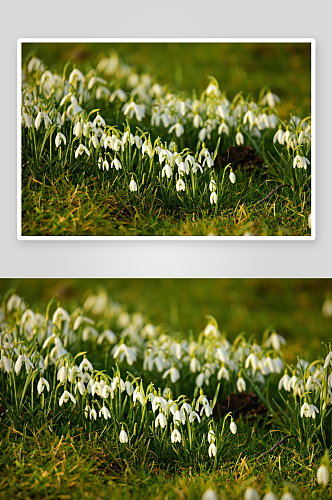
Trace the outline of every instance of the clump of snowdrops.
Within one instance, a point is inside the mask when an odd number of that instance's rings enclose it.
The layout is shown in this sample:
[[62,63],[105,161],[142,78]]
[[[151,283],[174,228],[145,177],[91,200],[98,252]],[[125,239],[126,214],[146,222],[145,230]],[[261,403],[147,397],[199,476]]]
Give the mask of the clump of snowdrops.
[[262,159],[271,177],[296,190],[310,185],[311,139],[311,117],[301,118],[292,115],[288,122],[278,119],[277,103],[281,100],[268,88],[263,88],[256,102],[251,95],[238,94],[230,101],[220,89],[217,81],[211,77],[206,89],[199,97],[194,93],[191,97],[182,92],[171,92],[168,86],[159,84],[150,74],[138,74],[134,68],[122,63],[115,52],[109,57],[102,57],[96,66],[84,72],[69,63],[52,73],[36,56],[25,62],[22,69],[22,149],[23,163],[29,166],[36,177],[48,167],[54,174],[68,168],[70,172],[101,172],[111,181],[123,185],[139,199],[150,186],[157,191],[165,206],[182,206],[193,207],[197,204],[207,203],[217,211],[225,190],[234,189],[236,176],[230,163],[223,168],[215,168],[217,156],[231,146],[251,145]]
[[[309,363],[302,360],[294,367],[285,364],[281,348],[287,341],[274,331],[267,329],[260,345],[253,337],[247,340],[242,333],[231,344],[220,331],[216,319],[209,317],[205,329],[195,338],[186,338],[178,333],[167,332],[164,327],[153,325],[139,312],[128,313],[126,307],[111,300],[103,289],[88,295],[82,306],[69,311],[51,301],[43,313],[28,308],[21,297],[14,294],[2,302],[0,312],[0,356],[1,403],[5,410],[4,414],[17,425],[28,416],[36,425],[47,418],[54,418],[64,426],[79,425],[87,429],[96,428],[111,433],[118,446],[125,445],[132,451],[142,435],[146,437],[160,460],[175,454],[190,462],[194,454],[199,461],[213,460],[214,467],[221,458],[220,449],[238,431],[231,412],[216,420],[214,410],[217,401],[233,392],[244,392],[252,386],[273,414],[275,425],[285,432],[299,437],[301,442],[320,438],[327,447],[331,439],[332,350],[330,345],[326,359]],[[282,408],[271,405],[268,399],[269,378],[274,373],[279,379],[279,389],[286,405]]]

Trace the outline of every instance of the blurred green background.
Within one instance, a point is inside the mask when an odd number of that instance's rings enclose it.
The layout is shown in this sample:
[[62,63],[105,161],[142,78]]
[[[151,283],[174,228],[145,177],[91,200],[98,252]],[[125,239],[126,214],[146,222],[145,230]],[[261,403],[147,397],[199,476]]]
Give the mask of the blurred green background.
[[15,290],[31,306],[40,306],[41,311],[55,294],[61,303],[70,310],[76,305],[82,305],[84,299],[89,291],[96,291],[102,285],[116,302],[127,304],[129,312],[139,310],[154,324],[168,324],[172,330],[182,332],[186,335],[191,329],[196,336],[206,326],[206,314],[214,315],[221,331],[226,331],[230,340],[242,331],[248,336],[254,333],[260,341],[264,330],[269,326],[275,327],[277,332],[283,335],[289,343],[285,351],[287,361],[295,363],[297,355],[312,359],[316,355],[326,356],[326,348],[320,343],[331,341],[332,318],[325,318],[322,313],[322,306],[326,297],[332,297],[332,279],[173,279],[87,279],[0,279],[0,296],[4,296],[9,289]]
[[232,99],[241,90],[245,96],[251,93],[256,101],[262,87],[266,85],[282,99],[278,107],[281,118],[289,118],[290,111],[304,118],[310,113],[311,66],[310,43],[115,43],[111,44],[93,43],[23,43],[22,48],[23,62],[30,58],[33,54],[42,59],[49,68],[60,70],[69,59],[79,67],[85,70],[96,66],[100,54],[109,55],[115,49],[124,63],[132,65],[140,72],[149,72],[161,85],[170,83],[173,90],[191,92],[194,88],[199,95],[207,86],[209,74],[218,80],[221,89],[226,91],[228,98]]

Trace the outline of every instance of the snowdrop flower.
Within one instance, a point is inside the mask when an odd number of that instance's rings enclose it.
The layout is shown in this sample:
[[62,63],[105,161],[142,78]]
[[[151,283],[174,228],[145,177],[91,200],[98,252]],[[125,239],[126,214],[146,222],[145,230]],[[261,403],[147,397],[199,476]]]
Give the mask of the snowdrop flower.
[[177,406],[176,405],[176,410],[173,416],[173,419],[174,425],[179,425],[179,423],[185,424],[185,417],[183,413],[179,410]]
[[278,141],[280,145],[283,145],[284,143],[284,132],[281,127],[281,124],[278,130],[275,134],[273,140],[274,145],[277,141]]
[[176,429],[175,428],[172,432],[171,437],[171,442],[174,443],[179,442],[180,444],[181,440],[181,436],[180,432]]
[[261,101],[261,104],[264,105],[269,104],[267,105],[271,108],[274,108],[276,102],[280,102],[280,98],[275,94],[270,91],[268,91],[265,95]]
[[15,373],[18,374],[20,371],[24,360],[24,356],[23,355],[19,355],[17,361],[16,361],[14,369],[15,369]]
[[199,362],[195,356],[193,356],[190,362],[189,366],[190,370],[192,373],[196,373],[196,371],[200,371],[201,370],[201,366]]
[[237,426],[234,421],[232,417],[231,425],[230,423],[230,428],[231,432],[235,435],[237,431]]
[[319,413],[319,412],[318,408],[314,405],[310,405],[306,402],[302,405],[300,413],[301,418],[303,418],[303,415],[308,418],[309,417],[315,418],[315,412]]
[[317,480],[318,484],[322,484],[325,485],[328,483],[329,479],[329,473],[328,468],[324,465],[322,465],[318,468],[317,473]]
[[130,120],[132,118],[134,113],[135,113],[136,119],[140,122],[145,115],[145,113],[144,108],[141,106],[132,101],[133,102],[128,103],[124,106],[123,111],[124,115],[127,115],[129,112],[129,116]]
[[93,126],[96,127],[106,126],[105,120],[98,114],[100,113],[98,113],[95,118],[93,122]]
[[243,120],[244,125],[247,121],[248,120],[251,125],[254,125],[255,123],[255,114],[250,110],[248,110],[245,114]]
[[287,370],[286,370],[284,375],[281,378],[278,385],[278,390],[281,390],[282,386],[286,391],[289,391],[288,386],[289,388],[290,377],[287,372]]
[[280,500],[295,500],[293,496],[290,492],[287,492],[283,494]]
[[200,115],[196,112],[194,116],[193,123],[194,127],[197,128],[202,127],[203,125],[203,121]]
[[126,344],[121,344],[114,348],[113,358],[115,359],[121,354],[120,358],[120,362],[122,362],[125,355],[128,364],[131,365],[136,361],[137,357],[135,351],[127,346]]
[[110,394],[112,399],[114,398],[114,388],[109,386],[110,385],[105,384],[103,388],[102,387],[101,396],[104,398],[102,399],[107,399],[109,396]]
[[74,392],[76,395],[77,391],[78,389],[80,393],[83,397],[83,395],[85,391],[85,386],[83,382],[81,381],[80,381],[76,383],[74,388]]
[[105,170],[109,171],[109,162],[105,159],[102,163],[102,169]]
[[143,395],[140,391],[140,387],[138,386],[135,390],[133,396],[133,402],[135,406],[137,400],[139,400],[142,406],[146,405],[145,404],[145,401]]
[[39,67],[42,73],[44,70],[44,66],[41,61],[41,60],[36,57],[32,57],[32,58],[29,62],[27,67],[28,73],[30,73],[34,71],[37,71]]
[[170,178],[172,175],[172,168],[169,164],[165,164],[162,170],[162,177],[167,176],[167,178]]
[[209,189],[210,191],[214,191],[216,188],[216,183],[214,179],[211,179],[210,183],[209,184]]
[[152,405],[152,409],[154,413],[158,407],[164,412],[166,412],[167,408],[167,402],[164,398],[160,396],[156,396],[153,400]]
[[185,191],[186,189],[184,181],[181,178],[177,181],[176,186],[176,190],[179,191]]
[[111,165],[111,167],[112,169],[114,165],[117,171],[118,170],[122,169],[122,166],[120,162],[116,157],[112,162]]
[[63,403],[68,403],[66,402],[70,399],[74,404],[76,404],[76,400],[73,395],[66,390],[65,390],[61,397],[60,396],[59,402],[59,406],[62,406]]
[[235,138],[236,144],[239,146],[244,144],[244,137],[242,133],[238,131]]
[[91,146],[91,142],[92,143],[95,149],[96,149],[99,144],[99,141],[97,136],[96,135],[92,135],[90,139],[89,140],[89,146]]
[[50,387],[48,381],[46,379],[42,378],[40,378],[39,382],[38,380],[37,388],[38,394],[41,394],[43,392],[44,388],[45,386],[48,392],[49,390],[50,392]]
[[270,491],[271,492],[267,492],[264,496],[262,500],[278,500],[277,496],[274,493]]
[[93,367],[89,360],[85,357],[84,358],[80,364],[79,367],[80,371],[93,371]]
[[244,392],[246,389],[246,384],[245,380],[241,377],[239,377],[237,381],[237,388],[239,392]]
[[80,121],[77,121],[77,122],[74,127],[73,130],[73,134],[77,137],[79,137],[81,134],[82,130],[82,126]]
[[81,81],[84,82],[84,76],[82,72],[76,68],[74,69],[73,69],[69,76],[69,83],[74,84],[76,85],[77,81]]
[[332,351],[330,351],[326,357],[325,362],[323,367],[324,371],[330,364],[332,367]]
[[67,378],[67,373],[66,368],[67,367],[63,366],[59,369],[57,376],[57,380],[61,382],[60,383],[64,382]]
[[208,435],[208,441],[209,443],[214,442],[215,442],[215,434],[213,430],[209,430]]
[[245,364],[245,368],[248,369],[250,364],[251,364],[252,367],[255,373],[256,369],[257,371],[258,364],[258,360],[257,356],[253,353],[251,353],[247,358]]
[[122,429],[120,433],[119,438],[120,442],[123,444],[128,442],[128,435],[124,429],[124,428],[122,425]]
[[[322,308],[322,312],[323,316],[327,318],[331,318],[332,316],[332,301],[330,298],[326,298],[324,302]],[[309,227],[311,227],[311,220],[310,221]],[[311,219],[311,215],[310,213],[310,218]]]
[[163,374],[163,379],[165,379],[169,374],[172,382],[173,383],[174,383],[180,378],[180,374],[178,370],[177,370],[174,366],[169,369]]
[[208,449],[208,453],[210,457],[215,456],[216,456],[217,450],[216,445],[212,442],[209,447]]
[[283,337],[275,332],[273,332],[268,338],[265,343],[265,346],[268,347],[272,346],[274,350],[280,350],[281,346],[282,345],[286,345],[287,342],[286,341]]
[[157,428],[159,424],[162,428],[165,428],[167,421],[166,417],[161,411],[156,418],[155,421],[155,427]]
[[293,167],[296,168],[296,167],[301,168],[307,169],[307,164],[310,164],[310,161],[305,157],[301,157],[299,154],[295,156],[293,163]]
[[88,149],[82,144],[80,144],[76,150],[75,153],[75,158],[76,158],[80,155],[81,155],[85,152],[90,158],[90,153]]
[[222,366],[218,372],[217,377],[218,381],[219,380],[222,378],[229,380],[229,373],[225,366]]
[[246,489],[244,497],[244,500],[260,500],[259,494],[258,493],[254,488],[250,487]]
[[61,145],[62,141],[63,142],[65,146],[66,144],[66,139],[64,135],[62,133],[58,132],[58,134],[56,136],[55,140],[55,144],[57,148]]
[[127,99],[127,95],[125,91],[120,88],[117,88],[111,95],[109,101],[112,102],[114,101],[116,97],[122,102],[125,102]]
[[112,331],[107,329],[108,330],[104,330],[99,336],[97,340],[97,344],[100,345],[103,341],[106,338],[109,343],[112,344],[116,342],[117,338],[116,334]]
[[223,132],[227,135],[229,135],[229,129],[225,122],[223,121],[219,127],[218,129],[218,133],[220,136]]
[[105,420],[112,417],[111,416],[110,411],[104,406],[100,409],[99,414],[99,416],[100,418],[102,414]]
[[216,492],[215,491],[211,489],[207,489],[204,493],[201,500],[218,500],[218,496]]
[[184,128],[181,123],[176,123],[169,129],[168,133],[170,133],[175,129],[176,136],[179,137],[184,133]]
[[24,112],[22,115],[22,124],[24,123],[27,128],[30,128],[32,125],[32,121],[31,117],[28,113]]
[[233,182],[233,185],[236,181],[236,177],[233,171],[231,171],[230,174],[229,178],[232,184]]
[[132,178],[129,184],[129,188],[131,192],[137,192],[137,184],[133,178]]
[[186,173],[186,175],[189,175],[190,171],[190,169],[188,163],[181,161],[179,165],[178,166],[178,171],[179,175],[182,175],[182,173]]
[[210,196],[210,203],[212,204],[216,204],[217,202],[218,196],[217,198],[217,193],[214,191],[213,191]]
[[97,413],[95,409],[91,409],[89,417],[90,417],[90,420],[94,419],[95,421],[97,418]]

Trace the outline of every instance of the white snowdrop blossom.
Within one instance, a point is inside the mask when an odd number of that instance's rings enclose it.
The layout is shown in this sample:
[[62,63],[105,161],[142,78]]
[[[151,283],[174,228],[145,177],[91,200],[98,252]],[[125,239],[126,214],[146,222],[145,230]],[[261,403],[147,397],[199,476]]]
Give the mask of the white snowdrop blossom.
[[235,139],[237,145],[240,146],[244,144],[244,138],[242,133],[241,132],[237,132]]
[[212,489],[209,488],[204,492],[201,500],[218,500],[218,496],[216,492]]
[[103,416],[105,420],[110,419],[111,417],[110,411],[104,406],[100,409],[99,413],[99,417],[100,419],[101,415]]
[[76,400],[73,395],[66,390],[65,390],[63,394],[61,396],[59,400],[59,406],[62,406],[63,403],[68,403],[66,402],[70,399],[74,405],[75,403],[76,405]]
[[43,378],[40,378],[38,382],[37,387],[38,394],[41,394],[43,392],[44,388],[45,386],[48,392],[49,390],[50,392],[50,386],[47,380]]
[[179,191],[185,191],[186,189],[186,187],[184,182],[181,178],[179,179],[178,180],[176,184],[176,190]]
[[57,148],[61,145],[62,141],[63,142],[65,146],[66,144],[66,138],[62,133],[58,132],[55,139],[55,144]]
[[237,381],[237,388],[239,392],[244,392],[246,389],[246,384],[245,380],[241,377],[239,377]]
[[178,369],[173,366],[169,369],[163,374],[163,379],[165,379],[169,374],[171,379],[172,383],[174,383],[180,378],[180,374],[178,370]]
[[171,442],[174,443],[178,442],[180,443],[182,439],[181,436],[180,432],[176,429],[174,429],[171,434]]
[[75,158],[76,158],[84,153],[86,153],[90,158],[90,153],[88,149],[82,144],[80,144],[76,150],[75,153]]
[[301,419],[304,416],[308,418],[310,417],[315,418],[315,412],[318,413],[320,412],[316,406],[312,404],[310,405],[306,402],[302,405],[300,413]]
[[294,157],[293,166],[295,169],[296,167],[299,168],[307,169],[307,165],[311,163],[310,162],[306,157],[302,157],[298,154]]
[[329,472],[327,467],[323,464],[318,468],[317,473],[317,480],[318,484],[322,484],[325,485],[329,482]]
[[209,430],[208,435],[208,441],[209,443],[214,442],[215,442],[215,434],[213,430]]
[[216,445],[212,442],[209,447],[208,449],[208,453],[210,457],[215,456],[216,456],[217,452],[217,450]]
[[126,431],[125,431],[123,427],[122,428],[122,429],[119,436],[119,439],[122,444],[124,444],[128,442],[128,435]]
[[233,420],[232,420],[230,425],[230,429],[233,434],[236,434],[237,430],[237,426]]
[[132,178],[129,184],[129,188],[131,192],[137,192],[137,184],[133,178]]
[[229,178],[232,184],[234,184],[236,181],[236,177],[233,171],[231,171],[230,174]]
[[210,203],[212,204],[216,204],[218,199],[217,193],[214,190],[210,195]]
[[166,416],[162,413],[160,412],[156,418],[155,421],[155,427],[157,428],[159,424],[162,428],[165,428],[167,421],[167,420]]
[[244,499],[245,500],[260,500],[260,497],[258,493],[254,488],[250,487],[248,487],[245,492]]

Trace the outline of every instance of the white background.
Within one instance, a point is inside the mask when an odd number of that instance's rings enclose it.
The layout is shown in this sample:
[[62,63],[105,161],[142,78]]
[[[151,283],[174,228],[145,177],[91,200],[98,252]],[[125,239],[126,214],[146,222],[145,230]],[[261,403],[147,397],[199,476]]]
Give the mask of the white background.
[[[190,0],[93,1],[73,0],[41,1],[14,0],[2,3],[1,56],[1,104],[2,114],[0,122],[1,157],[0,180],[0,277],[70,277],[92,276],[99,277],[155,277],[159,276],[188,277],[291,277],[332,276],[331,242],[332,182],[331,94],[332,90],[331,39],[331,1],[279,0],[234,1]],[[317,84],[316,114],[317,120],[317,198],[316,241],[210,241],[178,241],[18,241],[16,235],[16,153],[16,39],[27,37],[105,38],[122,37],[211,37],[216,38],[279,37],[316,38]]]

